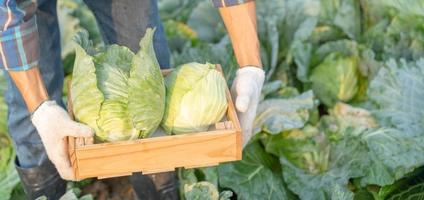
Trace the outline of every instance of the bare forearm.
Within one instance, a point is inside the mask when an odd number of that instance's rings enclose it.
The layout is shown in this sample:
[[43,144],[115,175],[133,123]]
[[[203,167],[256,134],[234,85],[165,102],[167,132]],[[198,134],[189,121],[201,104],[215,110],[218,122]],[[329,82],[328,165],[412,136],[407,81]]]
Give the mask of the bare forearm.
[[25,71],[8,71],[11,77],[21,94],[27,106],[29,112],[31,113],[42,103],[48,99],[48,94],[46,90],[45,86],[38,67],[35,67]]
[[227,7],[220,8],[219,11],[229,34],[237,61],[240,67],[251,65],[253,66],[262,67],[260,56],[260,49],[259,40],[257,34],[256,10],[255,2],[248,2],[248,3]]

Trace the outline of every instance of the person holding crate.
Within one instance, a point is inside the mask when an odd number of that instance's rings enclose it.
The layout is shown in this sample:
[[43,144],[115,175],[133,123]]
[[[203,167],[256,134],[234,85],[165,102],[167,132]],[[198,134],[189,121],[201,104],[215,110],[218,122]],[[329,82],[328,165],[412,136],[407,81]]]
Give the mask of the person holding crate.
[[[28,199],[34,199],[43,195],[50,199],[57,199],[64,194],[66,187],[66,180],[73,180],[74,176],[66,150],[66,136],[83,137],[89,137],[93,135],[92,129],[87,126],[71,120],[66,111],[62,98],[62,92],[64,75],[61,62],[60,51],[60,35],[56,7],[56,0],[0,0],[0,66],[7,72],[8,88],[5,95],[8,106],[8,127],[17,153],[16,166]],[[232,90],[242,127],[245,145],[252,135],[252,125],[264,80],[264,74],[260,58],[256,24],[255,4],[253,0],[212,0],[214,5],[218,8],[231,39],[237,61],[240,67],[233,84]],[[134,51],[138,50],[138,42],[148,27],[156,27],[154,38],[154,48],[161,68],[166,68],[170,66],[170,54],[162,25],[159,18],[156,0],[107,0],[101,1],[83,0],[93,12],[99,25],[105,43],[124,45]],[[138,196],[145,199],[176,199],[175,189],[166,188],[144,176],[136,173],[132,179],[135,190]],[[160,191],[152,193],[149,189]],[[172,181],[170,187],[175,187]]]

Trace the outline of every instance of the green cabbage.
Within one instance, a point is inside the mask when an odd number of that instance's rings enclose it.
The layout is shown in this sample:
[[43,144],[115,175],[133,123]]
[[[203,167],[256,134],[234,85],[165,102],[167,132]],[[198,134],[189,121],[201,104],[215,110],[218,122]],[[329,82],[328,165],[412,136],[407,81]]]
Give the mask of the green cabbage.
[[108,46],[100,50],[96,50],[92,48],[86,33],[80,33],[76,38],[76,56],[71,89],[72,93],[73,110],[76,120],[86,124],[94,129],[98,140],[103,141],[113,141],[134,139],[147,137],[159,126],[164,112],[165,104],[165,89],[162,75],[154,51],[152,44],[154,30],[148,29],[145,35],[140,42],[140,50],[136,55],[127,48],[122,46],[114,45]]
[[354,97],[358,90],[358,77],[359,75],[357,67],[357,58],[352,56],[353,57],[346,57],[341,55],[337,53],[334,53],[327,56],[324,61],[313,70],[312,74],[310,79],[312,83],[312,88],[314,92],[317,96],[325,105],[329,106],[333,106],[337,101],[341,101],[346,102],[350,100]]
[[215,65],[207,63],[201,64],[193,62],[179,66],[165,79],[166,91],[166,105],[164,117],[162,124],[163,128],[169,133],[178,133],[206,131],[210,125],[220,121],[227,109],[226,90],[226,83],[221,73],[216,70]]

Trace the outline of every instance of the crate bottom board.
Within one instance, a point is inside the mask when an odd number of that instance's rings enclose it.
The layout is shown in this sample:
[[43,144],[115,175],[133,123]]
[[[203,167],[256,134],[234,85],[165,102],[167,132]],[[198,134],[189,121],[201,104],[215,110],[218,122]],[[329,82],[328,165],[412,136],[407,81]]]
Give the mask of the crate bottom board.
[[72,157],[73,166],[78,180],[94,177],[103,178],[130,175],[134,172],[141,172],[145,174],[170,171],[180,167],[191,168],[216,165],[223,162],[233,161],[241,159],[237,147],[236,143],[240,142],[240,133],[233,130],[221,130],[211,132],[168,136],[116,143],[114,144],[100,144],[84,146],[74,149],[74,153]]

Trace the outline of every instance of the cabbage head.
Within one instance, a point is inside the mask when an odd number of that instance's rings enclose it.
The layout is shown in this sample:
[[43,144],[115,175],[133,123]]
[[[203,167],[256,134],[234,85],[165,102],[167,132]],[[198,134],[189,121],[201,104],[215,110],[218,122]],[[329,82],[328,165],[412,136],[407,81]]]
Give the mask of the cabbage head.
[[163,128],[169,133],[181,133],[206,131],[210,125],[215,123],[221,120],[227,110],[226,89],[227,89],[226,82],[221,73],[217,71],[215,65],[208,63],[204,64],[192,63],[184,64],[176,68],[170,75],[165,78],[166,92],[166,105],[164,117],[162,124]]
[[147,137],[159,126],[164,113],[165,103],[165,88],[162,75],[152,45],[154,30],[148,29],[145,35],[140,42],[140,51],[136,54],[126,47],[117,45],[112,45],[99,49],[93,49],[86,33],[79,33],[75,39],[76,43],[76,57],[74,66],[72,83],[71,88],[71,97],[73,105],[73,111],[77,121],[87,124],[95,130],[96,139],[102,141],[111,141],[128,140]]
[[355,96],[358,91],[358,80],[359,74],[357,66],[357,58],[353,56],[351,57],[346,57],[336,53],[334,53],[327,56],[323,62],[314,69],[310,78],[312,84],[312,88],[317,97],[327,106],[332,106],[339,101],[346,102],[350,100]]

